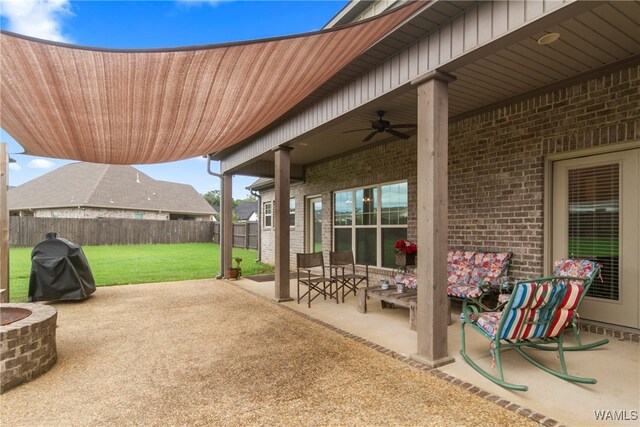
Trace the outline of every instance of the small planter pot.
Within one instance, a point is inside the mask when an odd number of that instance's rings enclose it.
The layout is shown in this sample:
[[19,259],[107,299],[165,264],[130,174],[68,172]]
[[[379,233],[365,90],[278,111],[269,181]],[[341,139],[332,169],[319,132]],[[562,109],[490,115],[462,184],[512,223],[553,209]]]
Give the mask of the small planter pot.
[[232,268],[228,268],[227,271],[226,277],[230,279],[238,279],[240,275],[240,269],[238,268],[230,267]]
[[407,253],[401,252],[396,254],[395,261],[396,265],[402,267],[411,266],[415,266],[416,264],[416,254],[414,253]]
[[405,289],[405,285],[402,283],[396,283],[396,286],[397,292],[402,293],[403,293]]

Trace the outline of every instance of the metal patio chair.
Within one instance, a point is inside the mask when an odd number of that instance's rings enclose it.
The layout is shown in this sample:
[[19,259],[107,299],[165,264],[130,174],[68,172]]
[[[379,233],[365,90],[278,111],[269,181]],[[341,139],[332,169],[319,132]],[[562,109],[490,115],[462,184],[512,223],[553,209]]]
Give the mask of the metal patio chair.
[[[584,298],[597,277],[600,277],[601,267],[597,262],[584,259],[561,259],[554,262],[552,273],[554,277],[576,278],[573,282],[575,285],[582,286],[584,290],[582,292],[567,328],[571,327],[578,345],[564,347],[564,351],[577,351],[591,349],[607,344],[610,339],[603,339],[587,344],[583,344],[580,337],[580,321],[579,314],[580,306]],[[546,345],[535,346],[541,350],[555,351],[557,347]],[[505,302],[509,299],[509,294],[501,294],[500,298]]]
[[[335,281],[332,277],[326,277],[323,256],[323,252],[316,252],[314,253],[300,253],[296,254],[297,260],[297,302],[299,303],[306,295],[309,309],[312,301],[322,294],[325,301],[327,297],[331,298],[333,294],[332,290],[332,286]],[[307,291],[300,296],[300,286],[307,286]],[[312,298],[312,292],[316,293]],[[337,301],[337,294],[336,292],[336,303]]]
[[[476,306],[463,302],[463,311],[461,317],[461,336],[462,344],[461,355],[472,367],[487,379],[505,388],[520,391],[526,391],[528,386],[509,383],[504,380],[501,351],[505,349],[512,348],[527,361],[546,372],[568,381],[587,384],[596,384],[596,379],[572,376],[568,374],[564,355],[563,332],[571,320],[585,290],[584,283],[587,279],[559,277],[548,277],[517,282],[504,310],[500,312],[479,312]],[[497,376],[490,373],[479,366],[466,352],[465,329],[467,325],[491,341],[490,347],[498,372]],[[546,366],[533,358],[522,349],[527,347],[536,348],[550,343],[558,353],[561,366],[560,370]]]
[[344,303],[345,297],[350,293],[357,295],[358,286],[363,283],[368,287],[369,283],[368,265],[365,265],[365,274],[357,274],[355,270],[355,264],[352,250],[343,252],[330,252],[330,273],[336,282],[335,296],[337,300],[339,290],[342,290],[342,302]]

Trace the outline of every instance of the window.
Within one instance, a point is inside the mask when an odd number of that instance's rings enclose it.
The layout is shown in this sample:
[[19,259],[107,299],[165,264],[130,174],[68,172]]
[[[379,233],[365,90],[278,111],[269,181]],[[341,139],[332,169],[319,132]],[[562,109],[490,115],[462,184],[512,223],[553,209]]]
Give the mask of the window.
[[137,219],[143,219],[143,214],[141,213],[135,213],[134,218]]
[[290,227],[295,227],[295,199],[291,197],[289,205],[289,223]]
[[353,250],[357,263],[391,268],[395,267],[395,253],[393,247],[397,239],[406,239],[407,235],[408,201],[407,182],[399,182],[338,192],[334,192],[334,250],[338,251]]
[[266,202],[263,204],[264,220],[264,227],[267,228],[271,228],[272,226],[272,220],[273,216],[272,211],[272,202]]

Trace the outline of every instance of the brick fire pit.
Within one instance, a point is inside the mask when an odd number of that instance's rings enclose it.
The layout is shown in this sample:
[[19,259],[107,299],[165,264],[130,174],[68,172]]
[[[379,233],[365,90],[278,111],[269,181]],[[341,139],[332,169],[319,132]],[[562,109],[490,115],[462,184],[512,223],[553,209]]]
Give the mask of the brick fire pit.
[[0,356],[0,394],[25,382],[30,381],[48,371],[57,361],[56,340],[56,330],[57,310],[51,306],[40,304],[0,304],[0,310],[5,310],[11,308],[19,308],[31,310],[31,315],[6,325],[0,327],[0,340],[2,344]]

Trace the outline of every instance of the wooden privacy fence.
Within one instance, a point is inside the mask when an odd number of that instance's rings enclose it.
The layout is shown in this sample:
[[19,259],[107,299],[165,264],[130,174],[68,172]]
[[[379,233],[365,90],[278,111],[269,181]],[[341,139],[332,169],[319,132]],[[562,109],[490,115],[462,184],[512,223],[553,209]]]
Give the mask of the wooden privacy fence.
[[[33,247],[45,238],[46,233],[55,232],[60,237],[67,239],[84,246],[143,244],[202,243],[211,242],[219,243],[220,227],[219,223],[208,221],[152,220],[120,219],[110,219],[40,218],[11,216],[10,221],[9,243],[11,247]],[[257,249],[257,223],[236,223],[234,227],[234,246],[252,249]]]

